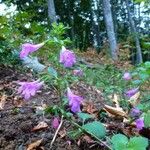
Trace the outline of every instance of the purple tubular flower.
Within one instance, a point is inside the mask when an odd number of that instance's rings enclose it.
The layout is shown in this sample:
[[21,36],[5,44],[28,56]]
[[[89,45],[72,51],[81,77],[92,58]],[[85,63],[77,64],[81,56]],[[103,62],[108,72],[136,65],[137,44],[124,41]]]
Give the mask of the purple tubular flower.
[[32,82],[20,82],[17,84],[21,85],[18,89],[18,94],[21,94],[24,98],[25,100],[29,100],[31,96],[34,96],[39,89],[40,89],[43,84],[43,82],[39,82],[39,80]]
[[52,127],[55,129],[57,129],[59,125],[60,120],[59,119],[58,117],[55,117],[52,122]]
[[136,122],[136,128],[140,130],[144,127],[144,121],[141,117],[140,119],[137,119]]
[[82,102],[83,98],[72,93],[73,92],[69,89],[71,88],[67,88],[67,95],[69,102],[69,106],[71,107],[71,111],[75,113],[77,113],[81,111],[80,106]]
[[25,56],[26,57],[31,53],[35,52],[36,51],[44,45],[45,43],[44,42],[39,44],[33,45],[35,44],[26,43],[22,45],[22,49],[20,53],[20,57],[22,60]]
[[125,72],[123,76],[123,79],[126,80],[131,80],[131,78],[132,78],[130,73],[129,72]]
[[141,111],[137,108],[132,108],[130,114],[130,116],[134,118],[135,117],[139,117],[141,113]]
[[131,97],[136,94],[139,90],[139,88],[133,88],[135,89],[131,89],[126,92],[125,93],[126,96],[130,98]]
[[80,69],[75,69],[77,70],[73,70],[73,74],[77,76],[83,76],[83,71]]
[[71,51],[66,49],[63,45],[62,48],[62,49],[60,53],[60,58],[59,62],[62,63],[63,63],[64,67],[69,68],[73,66],[76,62],[76,57],[74,53],[74,52]]

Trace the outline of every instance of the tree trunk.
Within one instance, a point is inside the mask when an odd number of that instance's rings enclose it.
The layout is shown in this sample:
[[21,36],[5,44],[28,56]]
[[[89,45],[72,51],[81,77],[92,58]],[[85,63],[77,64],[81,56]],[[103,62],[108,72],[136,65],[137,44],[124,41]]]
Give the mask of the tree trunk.
[[140,45],[140,40],[139,42],[138,34],[136,30],[135,22],[134,22],[132,13],[131,12],[130,7],[129,0],[126,0],[126,4],[128,15],[128,17],[130,25],[131,31],[133,34],[136,46],[136,62],[138,63],[142,63],[143,62],[142,53]]
[[118,59],[117,52],[118,47],[117,46],[117,42],[115,37],[114,26],[112,18],[112,15],[110,1],[108,0],[103,0],[103,9],[105,21],[107,33],[110,47],[111,52],[111,56],[113,60],[117,60]]
[[55,7],[54,0],[48,0],[48,16],[51,24],[52,23],[57,21]]
[[96,47],[96,50],[99,54],[101,45],[100,31],[98,18],[99,16],[98,15],[98,11],[97,4],[98,6],[98,1],[92,0],[91,3],[91,22],[92,26],[93,38],[93,44],[95,49]]
[[114,29],[116,40],[117,42],[118,37],[117,33],[118,27],[117,16],[117,12],[116,8],[117,10],[118,0],[113,0],[112,3],[112,16],[114,25]]

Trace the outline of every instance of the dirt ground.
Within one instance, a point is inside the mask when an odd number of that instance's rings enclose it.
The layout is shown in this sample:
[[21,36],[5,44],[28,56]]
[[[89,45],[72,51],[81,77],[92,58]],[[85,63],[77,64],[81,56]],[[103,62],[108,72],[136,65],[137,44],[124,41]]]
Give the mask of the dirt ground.
[[[16,94],[16,90],[17,86],[16,81],[20,80],[25,81],[33,80],[31,73],[23,74],[17,71],[13,68],[3,67],[5,66],[0,66],[0,93],[1,99],[5,94],[6,100],[4,107],[0,111],[0,150],[26,150],[30,144],[37,141],[43,139],[39,146],[36,147],[35,150],[49,150],[51,141],[56,131],[51,126],[53,116],[49,115],[42,115],[37,113],[37,108],[43,105],[49,106],[50,105],[58,104],[58,97],[56,91],[52,88],[43,88],[42,91],[37,94],[32,100],[25,102]],[[66,135],[63,137],[61,137],[61,134],[58,134],[56,139],[53,145],[52,150],[88,150],[105,149],[99,144],[95,143],[93,144],[89,144],[83,141],[73,141]],[[92,92],[93,88],[82,86],[82,84],[77,85],[80,93],[85,96],[85,99],[92,100],[92,99],[100,101],[101,97],[97,97],[97,94]],[[38,125],[38,123],[43,121],[47,123],[48,127],[40,130],[33,131],[33,128]],[[72,128],[70,124],[67,120],[64,120],[63,124],[60,130],[61,131]],[[101,103],[97,103],[97,106],[100,107]],[[32,149],[27,149],[30,150]]]

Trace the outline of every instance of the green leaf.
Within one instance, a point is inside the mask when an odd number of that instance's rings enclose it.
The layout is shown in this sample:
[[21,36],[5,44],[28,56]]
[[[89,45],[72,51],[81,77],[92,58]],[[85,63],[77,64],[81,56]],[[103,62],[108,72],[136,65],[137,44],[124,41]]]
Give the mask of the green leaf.
[[148,139],[147,139],[143,137],[132,137],[134,138],[130,138],[130,140],[128,144],[128,148],[132,150],[146,150],[146,149],[148,145]]
[[150,127],[150,112],[149,112],[145,114],[144,117],[144,123],[145,127]]
[[97,121],[93,121],[95,122],[88,123],[82,126],[83,129],[94,135],[98,138],[100,139],[105,137],[106,133],[106,130],[102,123]]
[[67,133],[70,138],[75,139],[76,139],[81,136],[83,132],[82,131],[81,129],[76,129],[78,130],[74,130]]
[[77,114],[83,121],[83,122],[88,119],[93,118],[94,118],[94,116],[87,113],[83,113],[81,112]]
[[133,80],[132,83],[136,85],[138,85],[143,81],[139,80]]
[[146,68],[150,68],[150,61],[146,61],[148,62],[145,62],[145,66]]
[[121,134],[117,134],[113,136],[111,140],[112,144],[113,144],[113,148],[116,150],[127,150],[127,147],[128,139],[125,135]]
[[50,67],[48,67],[48,73],[56,78],[57,78],[57,72],[54,68]]
[[145,72],[147,71],[144,72],[139,75],[142,80],[145,80],[149,78],[149,75]]

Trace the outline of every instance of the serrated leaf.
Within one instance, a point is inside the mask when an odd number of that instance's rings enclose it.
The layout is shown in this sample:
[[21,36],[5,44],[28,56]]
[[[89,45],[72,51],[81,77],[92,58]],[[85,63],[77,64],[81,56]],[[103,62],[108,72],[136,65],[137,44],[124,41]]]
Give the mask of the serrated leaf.
[[132,137],[134,138],[130,138],[130,140],[128,144],[128,148],[134,150],[146,150],[146,149],[148,145],[148,139],[147,139],[143,137]]
[[150,127],[150,112],[149,112],[145,114],[144,117],[144,123],[145,127]]
[[100,139],[105,137],[106,133],[106,130],[102,123],[97,121],[93,121],[95,122],[88,123],[82,126],[83,129],[94,135],[98,138]]
[[94,116],[87,113],[83,113],[81,112],[77,114],[79,117],[80,118],[84,121],[83,122],[88,119],[93,118],[94,118]]
[[112,144],[113,144],[113,148],[116,150],[127,150],[127,147],[128,139],[125,135],[121,134],[117,134],[113,136],[111,140]]
[[57,72],[54,68],[50,67],[48,67],[48,73],[56,78],[57,78]]

